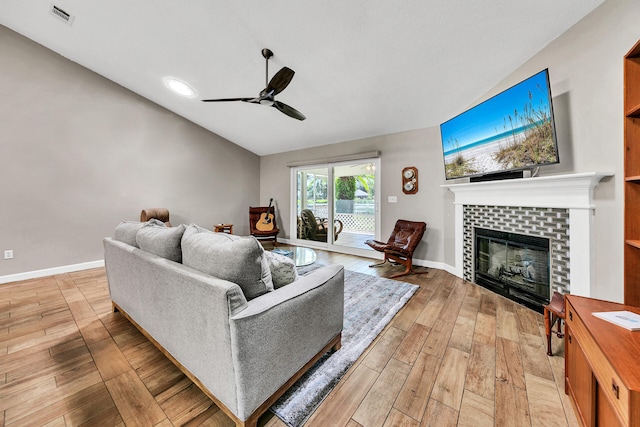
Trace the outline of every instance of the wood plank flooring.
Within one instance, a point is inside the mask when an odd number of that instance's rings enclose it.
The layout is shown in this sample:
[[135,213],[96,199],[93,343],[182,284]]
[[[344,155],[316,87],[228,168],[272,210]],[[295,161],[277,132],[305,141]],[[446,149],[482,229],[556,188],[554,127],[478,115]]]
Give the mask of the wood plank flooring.
[[[358,360],[306,424],[310,426],[388,427],[393,426],[578,426],[571,404],[564,392],[563,342],[553,337],[554,357],[546,356],[543,320],[541,315],[440,270],[430,270],[429,274],[406,276],[402,280],[420,285],[420,289]],[[33,280],[0,285],[0,426],[232,426],[232,422],[190,381],[120,314],[112,312],[104,269],[95,269]],[[403,267],[368,267],[372,260],[317,250],[319,262],[344,264],[346,269],[387,277]],[[260,426],[285,427],[278,418],[267,412],[260,420]]]

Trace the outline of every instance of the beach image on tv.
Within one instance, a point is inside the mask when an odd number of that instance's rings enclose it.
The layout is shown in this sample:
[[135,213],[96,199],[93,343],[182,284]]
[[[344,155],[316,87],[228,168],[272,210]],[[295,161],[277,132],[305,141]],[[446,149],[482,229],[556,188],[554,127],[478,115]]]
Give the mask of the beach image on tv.
[[441,132],[445,165],[446,179],[531,167],[542,164],[556,163],[558,159],[547,71],[547,69],[537,74],[446,122],[441,125]]

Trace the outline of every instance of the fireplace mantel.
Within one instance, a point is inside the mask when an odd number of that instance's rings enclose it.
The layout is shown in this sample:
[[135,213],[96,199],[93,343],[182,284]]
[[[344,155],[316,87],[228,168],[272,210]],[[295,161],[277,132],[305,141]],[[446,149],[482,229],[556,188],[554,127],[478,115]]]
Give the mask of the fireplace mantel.
[[450,190],[455,193],[455,204],[470,205],[482,205],[487,204],[501,206],[551,207],[555,208],[580,209],[593,209],[593,190],[604,177],[614,175],[610,173],[586,173],[548,176],[528,178],[445,185],[441,186]]
[[570,278],[571,294],[591,297],[592,276],[592,259],[593,211],[595,207],[593,200],[593,190],[604,177],[612,176],[612,173],[589,172],[575,174],[557,175],[529,178],[444,185],[440,186],[453,192],[455,196],[455,274],[463,278],[463,206],[469,205],[510,206],[521,207],[564,208],[569,210],[570,231],[569,236],[571,273]]

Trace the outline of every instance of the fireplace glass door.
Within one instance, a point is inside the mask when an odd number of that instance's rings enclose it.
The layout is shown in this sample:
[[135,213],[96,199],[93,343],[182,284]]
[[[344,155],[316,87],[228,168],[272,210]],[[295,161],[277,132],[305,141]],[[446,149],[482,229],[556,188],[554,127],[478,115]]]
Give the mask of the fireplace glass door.
[[549,251],[549,239],[538,237],[477,228],[475,242],[476,250],[476,283],[537,310],[541,311],[543,305],[548,303],[550,294]]

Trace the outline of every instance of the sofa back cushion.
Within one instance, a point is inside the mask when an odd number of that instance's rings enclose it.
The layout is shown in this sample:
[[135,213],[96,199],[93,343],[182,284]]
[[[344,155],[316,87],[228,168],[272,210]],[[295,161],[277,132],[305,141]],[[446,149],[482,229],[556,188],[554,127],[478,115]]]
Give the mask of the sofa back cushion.
[[155,219],[153,219],[146,222],[130,221],[124,221],[119,224],[115,229],[114,234],[114,239],[130,245],[135,247],[139,247],[136,240],[136,236],[138,231],[144,227],[151,225],[156,225],[163,226],[165,224]]
[[176,262],[182,262],[181,240],[185,229],[185,224],[175,227],[166,227],[164,224],[160,225],[150,224],[142,228],[136,233],[136,241],[139,248],[143,250]]
[[194,225],[189,225],[182,238],[182,264],[218,278],[238,284],[242,290],[246,299],[250,300],[274,289],[270,269],[261,244],[252,236],[244,237],[236,236],[225,233],[216,233],[206,230]]

